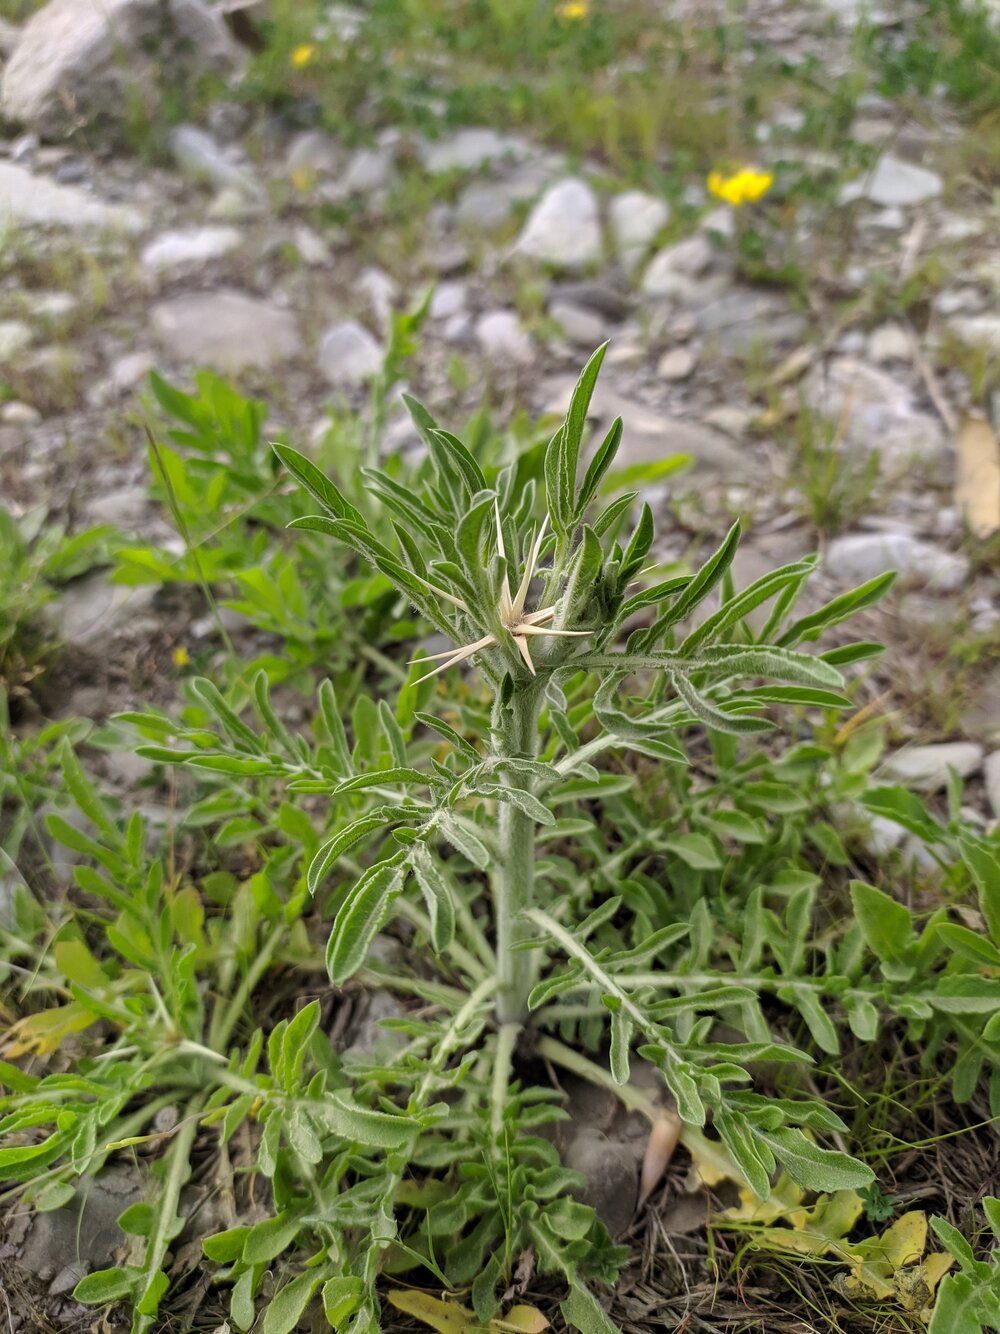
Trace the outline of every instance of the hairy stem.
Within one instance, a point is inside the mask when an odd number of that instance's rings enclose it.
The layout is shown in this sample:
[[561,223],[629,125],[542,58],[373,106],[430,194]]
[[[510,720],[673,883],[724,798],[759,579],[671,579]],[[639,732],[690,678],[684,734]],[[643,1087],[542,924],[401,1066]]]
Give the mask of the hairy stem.
[[[533,965],[530,955],[515,948],[518,943],[530,936],[533,927],[524,915],[533,903],[535,852],[535,822],[512,802],[504,800],[499,803],[499,831],[500,853],[493,878],[497,965],[497,1020],[502,1025],[523,1023],[527,1016],[527,998],[531,988]],[[501,755],[535,758],[537,751],[537,719],[539,703],[537,691],[533,684],[525,688],[516,689],[506,709],[498,702],[494,714],[494,743]],[[531,776],[506,772],[502,781],[506,787],[531,792]]]

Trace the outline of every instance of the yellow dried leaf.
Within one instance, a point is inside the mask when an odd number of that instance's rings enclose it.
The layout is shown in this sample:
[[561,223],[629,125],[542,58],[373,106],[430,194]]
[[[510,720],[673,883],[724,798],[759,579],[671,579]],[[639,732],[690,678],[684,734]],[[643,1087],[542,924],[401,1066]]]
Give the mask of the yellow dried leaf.
[[440,1334],[473,1334],[484,1329],[473,1312],[453,1302],[442,1300],[422,1291],[390,1291],[387,1295],[391,1304],[429,1326]]
[[989,423],[977,417],[965,416],[961,422],[956,441],[956,471],[955,494],[956,502],[971,532],[978,538],[986,538],[1000,530],[1000,446]]
[[550,1327],[550,1323],[538,1309],[525,1303],[511,1308],[504,1317],[491,1320],[488,1327],[492,1331],[510,1331],[514,1334],[541,1334]]
[[453,1301],[443,1300],[428,1293],[412,1290],[394,1290],[387,1294],[391,1304],[429,1326],[440,1334],[542,1334],[549,1326],[549,1322],[537,1308],[524,1304],[515,1306],[504,1316],[493,1319],[484,1325],[473,1311]]
[[11,1059],[30,1053],[42,1055],[56,1051],[65,1037],[83,1030],[98,1021],[99,1016],[79,1002],[73,1001],[63,1006],[34,1013],[19,1020],[11,1027],[9,1041],[4,1049],[4,1055]]

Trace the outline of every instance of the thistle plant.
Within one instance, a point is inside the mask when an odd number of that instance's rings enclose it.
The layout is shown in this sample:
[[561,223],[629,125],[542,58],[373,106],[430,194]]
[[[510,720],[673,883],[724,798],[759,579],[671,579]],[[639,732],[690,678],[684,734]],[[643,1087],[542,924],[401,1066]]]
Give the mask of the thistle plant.
[[[813,738],[789,747],[759,744],[782,711],[820,710],[825,723],[848,701],[841,670],[879,653],[870,642],[809,651],[822,633],[878,599],[892,580],[885,575],[812,610],[796,611],[815,560],[794,561],[737,591],[731,575],[738,524],[695,573],[657,573],[651,510],[634,495],[604,498],[623,429],[619,420],[585,462],[583,433],[603,348],[589,361],[537,475],[521,462],[491,470],[411,400],[428,458],[411,486],[376,468],[362,470],[370,498],[363,512],[311,462],[282,443],[275,452],[323,511],[292,523],[346,545],[390,587],[382,604],[412,622],[411,607],[449,646],[417,657],[395,702],[320,685],[312,723],[293,734],[273,705],[266,671],[226,689],[192,677],[180,718],[153,711],[119,716],[153,764],[183,766],[198,798],[178,818],[188,837],[209,830],[208,850],[248,845],[259,868],[245,881],[221,870],[186,873],[151,848],[138,813],[125,823],[89,783],[66,737],[58,749],[66,788],[94,835],[52,813],[48,832],[82,858],[73,877],[88,906],[40,967],[27,968],[45,917],[26,903],[1,952],[50,1003],[16,1020],[0,1069],[0,1181],[36,1208],[69,1207],[77,1180],[124,1147],[156,1153],[157,1188],[119,1219],[132,1240],[126,1264],[85,1275],[74,1294],[80,1302],[131,1304],[133,1334],[161,1327],[195,1150],[232,1183],[229,1143],[251,1146],[243,1173],[270,1209],[202,1240],[218,1281],[231,1285],[230,1325],[289,1334],[314,1302],[332,1329],[368,1334],[381,1328],[381,1294],[396,1276],[463,1296],[486,1327],[529,1250],[538,1271],[564,1280],[563,1320],[584,1334],[614,1334],[593,1287],[613,1280],[629,1256],[577,1196],[586,1182],[563,1166],[546,1127],[569,1114],[541,1069],[560,1067],[606,1086],[655,1126],[669,1097],[687,1126],[687,1139],[763,1200],[780,1170],[807,1191],[856,1191],[873,1181],[870,1168],[820,1141],[851,1129],[798,1075],[817,1052],[836,1057],[847,1041],[873,1042],[888,1023],[932,1065],[951,1053],[953,1099],[966,1102],[984,1081],[1000,1115],[1000,869],[994,840],[935,818],[911,793],[869,785],[876,754],[850,742],[835,754]],[[905,826],[946,867],[955,895],[974,887],[986,933],[975,933],[943,904],[918,927],[909,908],[876,886],[846,881],[838,832],[821,818],[827,801],[852,801]],[[335,989],[386,988],[408,1003],[390,1022],[394,1054],[338,1052],[318,998],[299,1005],[301,989],[322,993],[317,927]],[[25,1073],[15,1062],[52,1053],[69,1034],[85,1045],[74,1075]],[[630,1081],[636,1055],[660,1072],[662,1100]],[[177,1117],[168,1141],[149,1124],[168,1107]],[[827,881],[809,867],[808,845],[819,851]],[[818,912],[820,892],[839,901],[839,913]],[[773,1072],[755,1090],[752,1069]]]
[[[574,995],[579,1017],[607,1017],[612,1075],[624,1084],[633,1040],[658,1065],[685,1121],[700,1126],[710,1112],[720,1133],[759,1185],[779,1160],[811,1183],[869,1180],[869,1171],[775,1120],[766,1099],[727,1086],[746,1082],[745,1064],[761,1055],[760,1043],[724,1048],[708,1040],[714,1012],[732,1013],[753,996],[740,986],[668,983],[682,994],[666,1001],[629,980],[643,963],[658,960],[679,937],[674,923],[630,950],[593,949],[587,938],[619,912],[620,897],[593,900],[593,886],[564,892],[539,844],[556,823],[553,808],[600,791],[606,779],[595,763],[607,751],[632,751],[667,764],[685,764],[681,739],[694,728],[754,737],[774,727],[762,711],[776,704],[843,706],[841,666],[878,652],[877,645],[852,645],[817,655],[796,648],[882,594],[889,580],[878,580],[786,625],[814,561],[795,561],[734,595],[726,577],[740,536],[737,523],[698,573],[641,585],[653,538],[652,513],[645,503],[628,538],[616,537],[637,497],[624,495],[588,517],[621,441],[622,422],[617,420],[584,469],[580,458],[588,407],[604,352],[601,347],[581,374],[566,417],[544,455],[544,498],[532,480],[516,490],[511,470],[489,482],[471,453],[412,400],[408,403],[428,448],[434,475],[421,495],[405,490],[374,468],[365,473],[373,494],[391,514],[399,547],[391,549],[375,537],[362,515],[306,458],[286,446],[275,447],[283,461],[325,512],[296,520],[292,527],[325,532],[371,562],[454,646],[416,662],[437,661],[408,691],[470,662],[490,695],[489,709],[463,730],[419,710],[415,719],[450,744],[450,756],[418,769],[398,728],[390,741],[392,762],[371,772],[346,774],[333,796],[376,792],[384,803],[351,819],[322,848],[309,869],[312,890],[325,885],[362,841],[395,826],[353,885],[343,887],[326,954],[332,980],[342,985],[363,966],[373,939],[396,911],[415,919],[406,887],[412,880],[424,901],[430,942],[440,955],[475,964],[472,974],[494,990],[497,1086],[504,1088],[524,1032],[546,1029],[546,1006],[562,993]],[[566,857],[585,828],[589,856],[594,832],[585,820],[562,823]],[[747,628],[747,613],[770,600],[774,610],[759,637]],[[720,605],[692,628],[691,615],[720,587]],[[816,1110],[808,1104],[781,1117],[815,1125]],[[698,838],[678,829],[676,846],[693,855]],[[582,714],[568,702],[582,687],[593,703]],[[794,1061],[800,1053],[767,1042],[769,1054]],[[539,610],[525,611],[537,580]]]

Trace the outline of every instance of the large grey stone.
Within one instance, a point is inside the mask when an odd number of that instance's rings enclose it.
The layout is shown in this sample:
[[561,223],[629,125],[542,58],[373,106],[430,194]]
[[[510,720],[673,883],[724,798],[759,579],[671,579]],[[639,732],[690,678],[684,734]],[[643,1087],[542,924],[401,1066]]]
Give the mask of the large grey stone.
[[173,230],[161,233],[147,244],[141,254],[141,265],[151,274],[165,273],[173,274],[202,265],[223,256],[238,247],[242,239],[242,232],[232,227],[215,225],[202,227]]
[[293,314],[264,300],[230,289],[220,290],[184,294],[154,305],[151,314],[152,327],[160,343],[173,359],[189,364],[207,366],[230,373],[249,367],[267,369],[289,360],[300,351],[301,341]]
[[641,282],[641,290],[646,297],[680,299],[686,301],[696,299],[701,289],[698,281],[716,262],[720,254],[705,235],[697,233],[660,251],[655,255],[646,269]]
[[972,347],[993,355],[1000,355],[1000,314],[982,314],[963,316],[951,319],[948,324],[949,331],[962,342]]
[[634,272],[670,217],[670,206],[662,198],[637,190],[629,190],[614,197],[609,207],[609,220],[617,251],[625,271],[630,274]]
[[[134,1169],[123,1166],[106,1169],[98,1177],[81,1180],[72,1201],[58,1210],[23,1216],[13,1240],[22,1242],[15,1264],[25,1274],[50,1284],[50,1291],[67,1290],[92,1270],[112,1266],[127,1248],[127,1238],[116,1223],[123,1210],[142,1199],[142,1184]],[[72,1269],[72,1282],[66,1273],[67,1267]]]
[[884,777],[920,791],[936,791],[946,786],[950,770],[955,770],[964,779],[977,772],[983,762],[983,747],[971,742],[951,742],[947,743],[907,747],[888,757],[880,769]]
[[58,624],[63,641],[69,646],[92,646],[120,632],[124,626],[150,607],[155,591],[152,587],[133,588],[110,583],[102,572],[98,571],[72,582],[54,606],[53,619]]
[[521,161],[531,153],[531,146],[524,140],[516,136],[502,134],[488,127],[468,127],[440,140],[422,140],[417,147],[417,152],[425,168],[433,174],[442,174],[453,171],[474,171],[497,162],[506,160]]
[[[616,467],[657,462],[678,453],[690,455],[692,469],[702,473],[740,475],[746,468],[746,454],[721,432],[701,423],[674,416],[636,401],[616,389],[606,379],[598,381],[588,414],[598,431],[606,431],[617,416],[623,419],[623,436]],[[545,412],[561,416],[567,411],[575,383],[573,377],[562,377],[550,384],[544,407]]]
[[499,367],[528,366],[535,361],[535,349],[533,341],[513,311],[497,310],[482,314],[475,324],[475,336],[480,348],[488,362]]
[[0,231],[19,224],[23,226],[48,225],[73,229],[102,228],[132,233],[142,230],[145,224],[141,212],[131,207],[105,204],[78,186],[57,184],[49,178],[35,175],[25,167],[14,163],[0,161]]
[[174,81],[180,71],[227,70],[239,63],[239,53],[219,15],[199,0],[50,0],[28,20],[4,73],[0,110],[7,119],[29,126],[41,135],[57,137],[73,132],[81,123],[96,117],[120,121],[137,95],[150,110],[157,106],[160,71],[165,70]]
[[169,136],[170,148],[179,167],[191,179],[208,184],[219,190],[233,192],[242,199],[259,199],[262,195],[261,185],[248,168],[233,161],[211,135],[196,126],[184,124],[174,127]]
[[5,320],[0,322],[0,364],[10,362],[29,346],[33,340],[33,333],[30,325],[20,320]]
[[824,566],[835,579],[846,584],[863,582],[891,570],[897,571],[899,586],[924,586],[940,593],[956,592],[967,581],[970,571],[969,561],[961,554],[954,554],[905,532],[850,533],[834,539],[827,547]]
[[591,187],[580,178],[567,178],[551,186],[534,207],[515,245],[515,252],[521,256],[548,264],[557,269],[577,271],[597,262],[602,258],[602,239],[597,199]]
[[940,196],[944,187],[941,177],[935,173],[886,153],[879,160],[874,170],[867,175],[845,186],[840,193],[840,203],[849,203],[861,198],[883,207],[904,206],[919,204]]
[[918,409],[908,386],[885,372],[852,357],[835,358],[827,365],[817,365],[804,380],[803,389],[804,401],[813,411],[836,424],[839,435],[847,444],[869,452],[876,452],[892,467],[912,462],[933,463],[942,457],[949,445],[939,419]]
[[330,385],[336,388],[352,388],[366,383],[377,374],[383,364],[384,352],[372,334],[356,321],[342,321],[328,328],[322,337],[317,356],[318,366]]
[[748,288],[738,287],[700,305],[696,310],[697,327],[720,351],[733,356],[743,356],[756,346],[771,347],[799,340],[805,332],[807,322],[805,316],[794,310],[780,295]]

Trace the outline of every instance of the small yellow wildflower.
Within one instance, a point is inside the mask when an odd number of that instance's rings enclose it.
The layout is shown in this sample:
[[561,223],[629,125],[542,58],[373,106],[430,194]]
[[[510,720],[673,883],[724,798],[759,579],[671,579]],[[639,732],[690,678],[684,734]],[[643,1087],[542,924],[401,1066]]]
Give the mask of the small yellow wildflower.
[[172,661],[176,667],[182,668],[188,665],[190,661],[190,656],[188,650],[182,645],[174,648],[172,652]]
[[314,44],[306,43],[298,45],[294,48],[291,54],[290,61],[293,66],[298,69],[303,68],[311,62],[316,52],[316,48]]
[[565,0],[557,6],[555,12],[559,18],[571,21],[578,21],[587,17],[589,10],[589,5],[583,0]]
[[744,168],[727,177],[718,171],[711,172],[707,179],[707,186],[711,194],[736,208],[758,201],[770,190],[774,179],[772,173],[751,168]]

